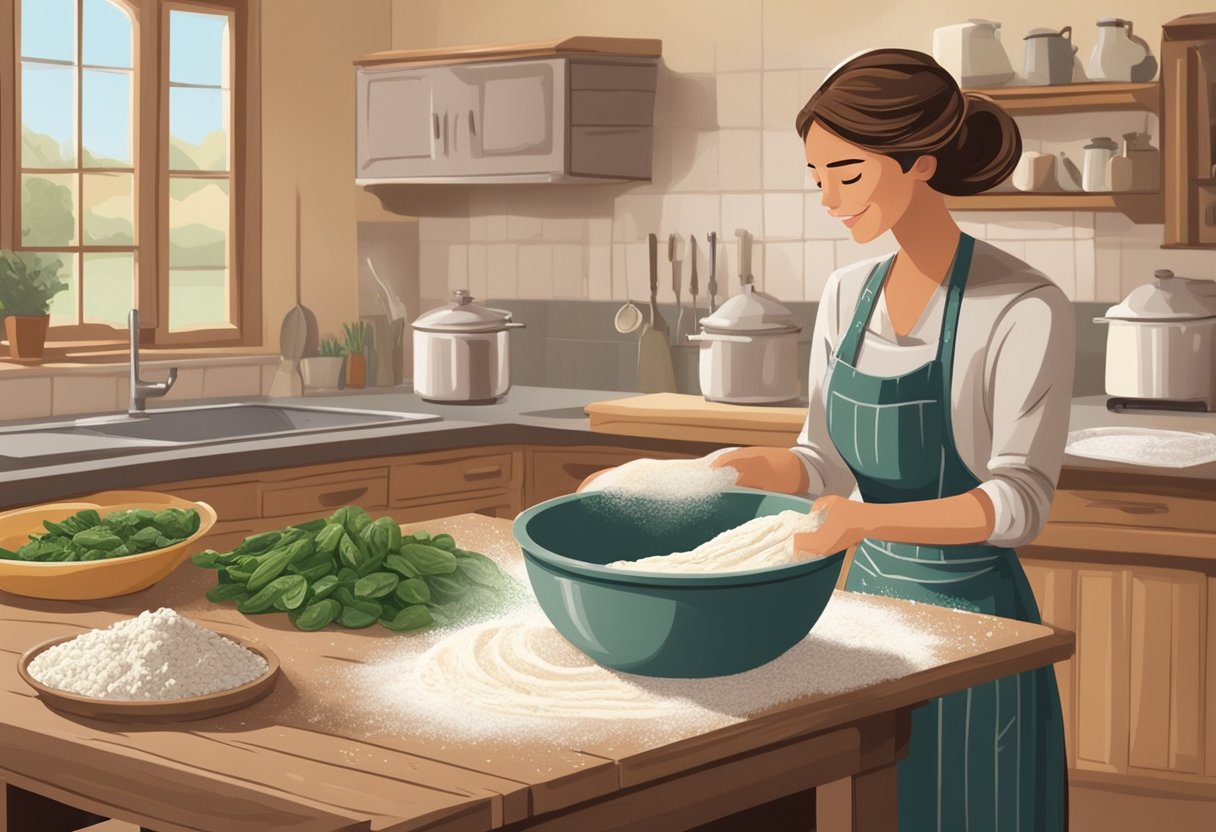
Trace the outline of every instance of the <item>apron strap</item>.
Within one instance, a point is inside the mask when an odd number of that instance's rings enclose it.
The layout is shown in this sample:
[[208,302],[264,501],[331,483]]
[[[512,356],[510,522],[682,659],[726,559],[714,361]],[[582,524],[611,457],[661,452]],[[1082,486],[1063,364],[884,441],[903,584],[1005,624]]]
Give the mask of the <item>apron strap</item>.
[[872,266],[856,305],[853,319],[848,329],[838,345],[836,352],[837,358],[852,367],[856,367],[856,361],[865,331],[876,304],[876,300],[889,272],[896,255],[892,255]]
[[962,232],[956,251],[949,278],[949,283],[939,342],[936,363],[941,367],[941,376],[944,423],[944,434],[947,443],[956,456],[952,419],[952,381],[957,325],[964,291],[970,268],[975,240],[969,235]]

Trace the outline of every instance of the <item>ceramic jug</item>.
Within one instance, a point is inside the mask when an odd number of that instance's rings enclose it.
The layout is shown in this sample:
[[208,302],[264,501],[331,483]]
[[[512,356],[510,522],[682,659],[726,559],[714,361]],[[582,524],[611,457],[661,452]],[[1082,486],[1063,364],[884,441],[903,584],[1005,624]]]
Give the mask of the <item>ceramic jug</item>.
[[1108,163],[1115,156],[1118,146],[1108,137],[1097,137],[1084,147],[1084,157],[1082,181],[1082,189],[1089,192],[1103,192],[1111,190],[1108,178]]
[[974,19],[965,23],[937,28],[933,34],[933,58],[964,87],[979,88],[1003,85],[1013,78],[1014,73],[1008,57],[999,39],[1001,23],[992,21]]
[[1067,26],[1058,31],[1047,28],[1036,28],[1025,36],[1024,76],[1027,85],[1049,85],[1070,83],[1073,75],[1073,57],[1077,49],[1071,42],[1071,26]]
[[1099,37],[1086,68],[1087,75],[1091,80],[1106,81],[1133,81],[1142,82],[1151,80],[1156,74],[1157,62],[1145,40],[1133,34],[1133,25],[1131,21],[1112,17],[1105,17],[1098,20]]
[[1154,191],[1159,188],[1161,162],[1159,150],[1152,145],[1149,134],[1140,132],[1124,133],[1124,150],[1122,155],[1113,157],[1108,164],[1108,176],[1110,191]]

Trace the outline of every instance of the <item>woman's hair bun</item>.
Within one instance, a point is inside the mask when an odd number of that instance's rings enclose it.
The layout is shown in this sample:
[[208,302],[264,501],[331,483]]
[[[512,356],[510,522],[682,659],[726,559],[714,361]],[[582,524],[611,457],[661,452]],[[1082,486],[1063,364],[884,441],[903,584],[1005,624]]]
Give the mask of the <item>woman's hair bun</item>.
[[956,81],[930,55],[907,49],[880,49],[861,53],[837,67],[797,115],[795,127],[804,139],[815,121],[845,140],[867,150],[895,158],[906,172],[918,157],[929,155],[937,160],[937,170],[929,184],[939,192],[952,195],[973,195],[991,188],[1009,177],[1021,156],[1021,137],[1014,119],[991,99],[981,94],[961,91]]

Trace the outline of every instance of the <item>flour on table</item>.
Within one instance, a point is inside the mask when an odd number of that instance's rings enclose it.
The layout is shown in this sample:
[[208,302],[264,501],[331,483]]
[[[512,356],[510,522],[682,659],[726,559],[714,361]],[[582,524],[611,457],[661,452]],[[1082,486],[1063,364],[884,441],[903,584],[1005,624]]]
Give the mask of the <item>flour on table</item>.
[[605,565],[610,568],[631,571],[682,573],[723,573],[787,565],[797,562],[793,538],[795,534],[815,531],[822,525],[823,515],[819,511],[809,514],[791,510],[786,510],[773,515],[757,517],[737,527],[725,531],[691,551],[646,557],[636,560],[618,560]]
[[[705,679],[663,679],[628,674],[600,666],[564,640],[534,604],[507,617],[454,631],[418,635],[370,664],[342,670],[331,688],[364,692],[352,704],[365,728],[374,733],[424,734],[443,739],[525,743],[543,741],[568,744],[608,740],[627,731],[630,737],[668,741],[739,722],[781,703],[808,696],[841,693],[907,675],[935,665],[939,636],[917,626],[913,616],[872,600],[837,593],[808,636],[775,661],[741,674]],[[315,718],[331,721],[335,709],[319,707]]]
[[268,672],[266,659],[234,642],[181,617],[173,609],[161,608],[98,630],[92,630],[50,648],[38,655],[28,666],[31,677],[48,687],[98,699],[132,701],[173,700],[223,691],[249,683]]

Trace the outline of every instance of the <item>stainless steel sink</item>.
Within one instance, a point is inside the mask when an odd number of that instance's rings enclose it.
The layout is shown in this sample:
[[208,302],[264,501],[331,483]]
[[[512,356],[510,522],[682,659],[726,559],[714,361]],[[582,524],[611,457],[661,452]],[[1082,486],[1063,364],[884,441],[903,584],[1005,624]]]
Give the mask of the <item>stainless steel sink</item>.
[[184,408],[156,409],[139,416],[117,415],[0,429],[0,456],[27,457],[135,447],[184,446],[287,435],[344,432],[360,429],[417,423],[440,420],[438,415],[340,408],[254,403],[237,403]]

